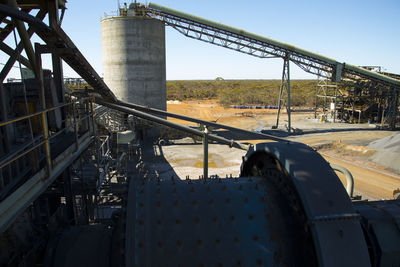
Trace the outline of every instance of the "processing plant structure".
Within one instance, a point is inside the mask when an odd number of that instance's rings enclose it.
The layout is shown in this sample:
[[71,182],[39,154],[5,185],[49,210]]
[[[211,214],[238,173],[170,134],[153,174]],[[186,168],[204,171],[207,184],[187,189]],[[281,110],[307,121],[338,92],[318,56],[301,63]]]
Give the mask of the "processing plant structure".
[[[10,57],[1,70],[0,113],[0,266],[400,266],[400,200],[362,201],[353,196],[351,182],[345,189],[334,170],[346,171],[325,161],[316,151],[306,145],[270,135],[258,133],[166,112],[165,69],[165,26],[172,27],[186,36],[261,58],[277,57],[283,59],[283,71],[277,121],[283,102],[282,94],[287,94],[288,121],[290,130],[290,62],[333,83],[345,81],[349,88],[340,101],[351,101],[352,94],[361,101],[367,95],[380,102],[378,112],[384,112],[389,126],[395,127],[399,103],[400,81],[393,77],[348,64],[261,36],[155,4],[144,5],[136,3],[120,8],[117,15],[103,18],[101,22],[104,72],[104,81],[96,72],[60,26],[66,7],[66,0],[49,0],[41,1],[12,0],[0,5],[1,33],[1,50]],[[202,139],[204,152],[204,175],[199,179],[179,179],[156,164],[162,159],[162,145],[167,141],[159,138],[165,128]],[[207,151],[209,141],[248,151],[242,161],[239,176],[222,178],[207,175]],[[79,74],[88,86],[75,90],[66,90],[63,77],[62,60]],[[222,129],[238,134],[255,135],[270,142],[253,145],[244,144],[218,135],[210,129]],[[17,61],[21,70],[21,80],[4,81]],[[170,122],[167,116],[200,124],[200,129]],[[52,71],[41,68],[43,54],[50,54],[52,61]],[[21,41],[12,49],[4,40],[15,37],[17,31]],[[30,37],[35,33],[42,43],[32,43]],[[350,110],[342,102],[343,110]]]

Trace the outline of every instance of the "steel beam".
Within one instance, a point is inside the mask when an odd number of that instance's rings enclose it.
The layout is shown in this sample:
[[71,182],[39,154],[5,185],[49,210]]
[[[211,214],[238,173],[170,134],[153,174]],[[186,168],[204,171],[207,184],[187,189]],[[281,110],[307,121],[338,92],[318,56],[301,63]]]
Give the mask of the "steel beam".
[[282,98],[283,96],[283,91],[286,91],[287,95],[287,101],[286,108],[287,106],[288,124],[288,131],[290,134],[291,130],[291,120],[290,89],[290,73],[289,64],[290,66],[289,56],[287,56],[284,60],[283,65],[282,78],[281,82],[280,91],[278,102],[278,110],[277,114],[276,125],[272,128],[277,129],[279,125],[280,112],[284,101]]
[[[0,49],[7,53],[10,57],[5,65],[2,69],[0,75],[0,82],[4,81],[4,80],[13,66],[17,60],[27,67],[28,68],[32,69],[32,67],[30,64],[29,60],[22,56],[21,53],[23,49],[24,45],[23,46],[22,40],[17,46],[11,55],[11,52],[10,54],[12,48],[8,47],[7,45],[2,42],[0,42]],[[43,20],[46,15],[46,11],[40,10],[36,16],[37,19]],[[33,35],[34,31],[31,27],[27,30],[29,38]]]
[[[63,72],[62,61],[59,55],[55,54],[52,54],[52,58],[53,74],[57,93],[58,97],[58,101],[61,103],[64,102],[64,93]],[[51,0],[47,1],[47,8],[49,15],[49,24],[51,28],[55,28],[55,25],[59,26],[59,22],[60,22],[59,18],[58,7],[58,0]]]
[[163,6],[152,3],[148,4],[148,16],[158,19],[177,30],[185,36],[244,53],[263,58],[270,57],[278,57],[285,58],[287,54],[290,54],[290,60],[305,71],[314,74],[328,78],[338,79],[344,77],[355,80],[363,78],[381,83],[395,86],[395,90],[400,90],[400,81],[378,73],[374,72],[349,64],[339,62],[331,58],[288,44],[281,42],[226,25],[202,18]]
[[[0,50],[1,50],[7,54],[11,57],[17,57],[19,56],[15,54],[17,54],[16,51],[9,46],[3,42],[0,42]],[[21,55],[20,55],[18,59],[21,63],[22,64],[28,68],[31,68],[31,64],[29,60]]]
[[[5,97],[6,97],[4,90],[3,84],[4,83],[0,82],[0,106],[1,104],[0,111],[1,119],[2,121],[6,121],[8,120],[7,107],[6,109],[7,106]],[[3,131],[3,140],[5,147],[5,152],[8,154],[11,150],[11,144],[10,137],[11,127],[8,125],[5,126],[0,129]]]
[[0,4],[0,12],[20,21],[27,23],[34,28],[36,34],[45,42],[50,46],[61,47],[65,48],[64,52],[60,55],[63,60],[94,88],[94,93],[98,93],[108,100],[115,102],[116,98],[115,96],[90,64],[80,52],[75,45],[65,33],[58,24],[53,27],[55,28],[51,28],[40,20],[26,13],[2,4]]
[[[31,67],[35,74],[35,78],[39,76],[39,71],[38,73],[35,55],[32,44],[31,45],[30,38],[23,22],[19,20],[14,18],[14,21],[20,37],[22,42],[24,45],[26,54],[28,56]],[[16,0],[9,0],[8,2],[11,7],[16,9],[17,10],[18,10],[18,6]]]

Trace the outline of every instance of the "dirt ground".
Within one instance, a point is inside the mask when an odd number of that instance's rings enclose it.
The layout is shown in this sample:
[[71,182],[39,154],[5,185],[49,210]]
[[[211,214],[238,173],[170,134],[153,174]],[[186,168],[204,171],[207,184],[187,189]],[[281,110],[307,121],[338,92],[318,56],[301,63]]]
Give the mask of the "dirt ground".
[[[307,144],[317,149],[327,161],[344,166],[352,173],[355,183],[355,194],[371,200],[376,199],[392,199],[394,190],[400,187],[400,175],[393,172],[384,167],[371,162],[367,156],[373,152],[363,152],[364,147],[373,141],[397,133],[392,131],[375,130],[374,125],[362,124],[325,123],[314,118],[314,113],[292,113],[292,128],[301,130],[308,134],[305,134],[288,137],[289,139]],[[182,102],[178,104],[167,104],[167,110],[170,112],[249,130],[269,130],[276,122],[276,110],[240,109],[224,108],[218,104],[217,100],[202,100]],[[176,145],[165,148],[164,153],[167,159],[176,169],[181,179],[190,174],[196,176],[202,174],[202,145],[187,146]],[[239,172],[241,158],[245,152],[238,150],[233,150],[221,145],[211,145],[210,150],[210,175],[215,174],[224,177],[231,174],[236,176]],[[280,118],[278,129],[285,133],[288,122],[287,114],[283,111]],[[265,140],[238,140],[252,143],[265,142]],[[169,120],[189,125],[193,124],[169,118]]]

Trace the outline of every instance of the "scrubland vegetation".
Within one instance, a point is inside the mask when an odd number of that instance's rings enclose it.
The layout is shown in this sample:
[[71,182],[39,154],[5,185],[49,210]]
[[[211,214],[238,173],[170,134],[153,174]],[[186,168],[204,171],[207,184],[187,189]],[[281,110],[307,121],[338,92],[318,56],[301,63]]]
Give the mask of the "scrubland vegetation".
[[[281,80],[229,80],[218,79],[214,80],[195,80],[167,81],[167,100],[181,100],[208,99],[218,99],[221,105],[225,106],[236,105],[276,105],[279,94]],[[291,80],[291,102],[292,106],[313,106],[315,100],[316,80]]]

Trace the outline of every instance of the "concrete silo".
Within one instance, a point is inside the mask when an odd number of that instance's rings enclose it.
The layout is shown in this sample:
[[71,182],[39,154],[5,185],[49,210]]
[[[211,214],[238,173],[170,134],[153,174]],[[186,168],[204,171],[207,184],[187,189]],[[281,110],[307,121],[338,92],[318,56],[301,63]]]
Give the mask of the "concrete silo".
[[137,16],[135,10],[131,9],[120,9],[120,16],[107,17],[101,20],[102,46],[104,81],[119,99],[136,104],[144,105],[155,108],[166,110],[166,76],[165,53],[165,26],[161,21],[142,16]]

